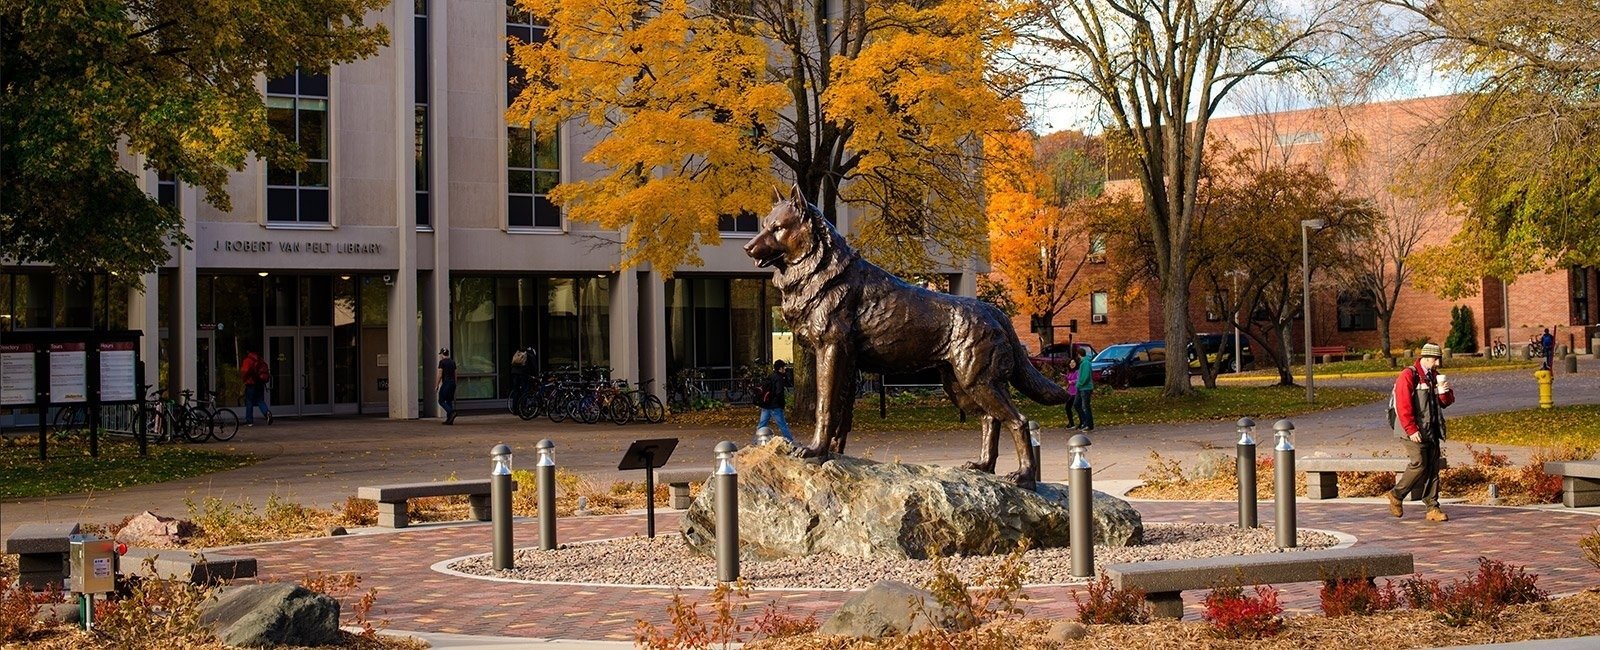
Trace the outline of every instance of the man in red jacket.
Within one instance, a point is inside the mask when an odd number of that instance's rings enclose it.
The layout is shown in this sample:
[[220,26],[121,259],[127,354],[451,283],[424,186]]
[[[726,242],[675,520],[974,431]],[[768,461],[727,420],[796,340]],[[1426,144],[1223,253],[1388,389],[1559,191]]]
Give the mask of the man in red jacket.
[[1409,462],[1404,473],[1387,495],[1391,514],[1397,518],[1403,515],[1402,499],[1421,484],[1422,500],[1428,507],[1427,520],[1440,522],[1449,520],[1438,505],[1441,458],[1440,446],[1445,437],[1443,409],[1454,403],[1454,394],[1446,377],[1436,372],[1441,360],[1441,350],[1437,344],[1424,344],[1420,357],[1415,364],[1401,371],[1396,380],[1393,391],[1394,431],[1404,439]]

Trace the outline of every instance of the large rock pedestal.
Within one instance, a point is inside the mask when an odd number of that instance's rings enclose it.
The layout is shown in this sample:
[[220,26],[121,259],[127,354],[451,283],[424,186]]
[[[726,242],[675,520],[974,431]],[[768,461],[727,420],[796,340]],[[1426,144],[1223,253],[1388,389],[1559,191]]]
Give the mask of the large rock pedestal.
[[[753,559],[771,559],[827,552],[848,557],[928,558],[933,555],[983,555],[1012,552],[1023,539],[1034,548],[1065,547],[1069,545],[1067,489],[1044,483],[1034,493],[988,474],[970,470],[881,462],[838,456],[821,463],[790,457],[788,443],[777,439],[766,446],[740,450],[732,460],[739,473],[739,516],[741,555]],[[1123,500],[1095,491],[1093,533],[1097,545],[1124,546],[1142,543],[1141,516]],[[714,482],[710,482],[688,510],[681,529],[689,545],[707,556],[715,552]]]

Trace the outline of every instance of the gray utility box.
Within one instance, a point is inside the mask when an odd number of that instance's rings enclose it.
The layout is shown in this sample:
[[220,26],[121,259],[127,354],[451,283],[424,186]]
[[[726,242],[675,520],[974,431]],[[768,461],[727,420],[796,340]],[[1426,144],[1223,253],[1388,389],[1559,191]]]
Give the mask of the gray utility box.
[[113,592],[116,588],[116,568],[117,558],[115,540],[83,535],[74,535],[69,541],[69,588],[70,592],[91,594]]

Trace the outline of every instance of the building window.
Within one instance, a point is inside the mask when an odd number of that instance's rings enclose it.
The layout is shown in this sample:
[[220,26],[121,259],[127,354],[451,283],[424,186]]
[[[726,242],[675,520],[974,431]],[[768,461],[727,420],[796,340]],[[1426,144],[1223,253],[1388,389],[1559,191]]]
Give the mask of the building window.
[[1587,324],[1591,322],[1589,312],[1589,302],[1588,298],[1590,267],[1576,267],[1569,270],[1569,281],[1572,310],[1570,322],[1574,324]]
[[1337,307],[1339,331],[1372,331],[1377,329],[1377,312],[1375,298],[1369,290],[1341,292],[1338,297]]
[[720,215],[718,219],[718,227],[721,232],[734,233],[756,233],[760,230],[759,216],[749,211],[741,211],[737,216]]
[[1108,293],[1104,291],[1096,291],[1091,294],[1090,306],[1091,312],[1091,322],[1097,324],[1103,324],[1108,322],[1108,314],[1109,300]]
[[[554,132],[540,134],[525,126],[507,125],[508,226],[512,228],[558,228],[562,225],[560,209],[548,199],[548,194],[560,181],[560,155],[558,135]],[[545,41],[546,27],[543,22],[522,9],[516,0],[506,0],[507,73],[506,102],[509,107],[526,84],[524,72],[512,59],[513,48],[521,44]]]
[[267,164],[267,221],[274,223],[329,223],[330,153],[328,127],[328,75],[298,71],[296,74],[268,81],[266,100],[269,124],[288,140],[296,144],[307,161],[303,171]]
[[177,182],[175,176],[169,173],[158,173],[157,188],[156,196],[158,204],[178,210],[177,195]]
[[415,107],[414,111],[415,133],[415,183],[416,225],[420,227],[431,227],[431,214],[429,197],[428,134],[428,100],[430,88],[429,61],[428,0],[415,0],[414,15],[414,55]]
[[1106,241],[1104,234],[1091,234],[1087,255],[1087,260],[1091,263],[1105,263]]
[[1323,141],[1320,133],[1314,132],[1295,132],[1291,133],[1283,133],[1277,134],[1276,138],[1277,142],[1280,147],[1288,147],[1305,144],[1317,144]]

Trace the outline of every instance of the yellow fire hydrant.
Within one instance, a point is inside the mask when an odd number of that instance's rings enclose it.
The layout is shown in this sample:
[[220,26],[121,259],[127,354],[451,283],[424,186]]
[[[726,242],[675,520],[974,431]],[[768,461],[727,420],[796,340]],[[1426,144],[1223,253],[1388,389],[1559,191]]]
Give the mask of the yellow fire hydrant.
[[1543,409],[1548,409],[1553,407],[1552,385],[1553,381],[1553,373],[1542,369],[1535,372],[1534,376],[1538,382],[1539,386],[1539,407]]

